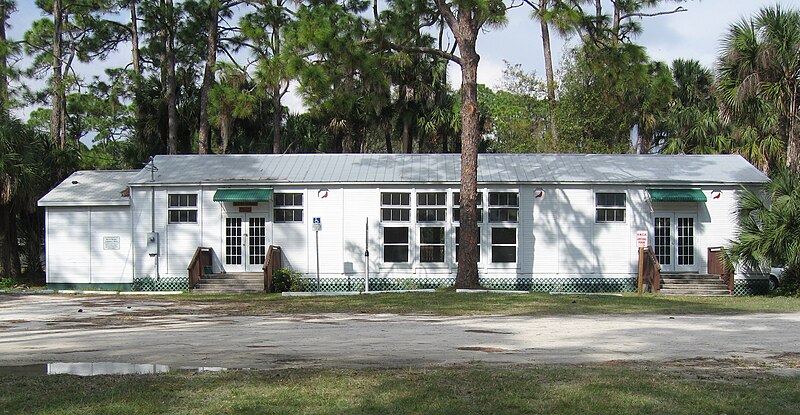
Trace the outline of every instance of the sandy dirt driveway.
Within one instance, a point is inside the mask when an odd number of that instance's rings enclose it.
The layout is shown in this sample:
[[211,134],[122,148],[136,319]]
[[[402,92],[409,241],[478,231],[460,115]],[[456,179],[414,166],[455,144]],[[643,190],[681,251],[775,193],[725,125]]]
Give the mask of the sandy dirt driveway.
[[485,316],[473,317],[407,316],[387,314],[280,314],[249,316],[230,316],[204,311],[202,305],[149,298],[46,296],[0,296],[0,367],[58,362],[116,362],[167,365],[171,367],[280,368],[301,367],[387,367],[432,365],[468,362],[542,364],[601,362],[615,360],[640,360],[661,361],[691,358],[736,358],[766,360],[784,353],[797,352],[800,345],[800,313],[774,314],[673,316],[596,316],[528,317]]

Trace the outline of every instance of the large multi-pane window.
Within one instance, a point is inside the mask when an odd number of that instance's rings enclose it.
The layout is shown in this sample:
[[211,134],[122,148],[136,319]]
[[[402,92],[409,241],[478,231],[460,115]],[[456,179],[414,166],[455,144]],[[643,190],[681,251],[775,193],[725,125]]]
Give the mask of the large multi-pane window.
[[303,222],[303,193],[276,193],[274,196],[274,203],[275,207],[274,212],[274,222]]
[[383,262],[392,263],[401,263],[408,262],[409,258],[409,227],[383,227]]
[[408,222],[410,219],[410,193],[400,192],[381,192],[381,220],[385,222]]
[[446,220],[446,192],[425,192],[423,193],[417,193],[417,222],[442,222]]
[[596,222],[600,223],[607,222],[625,222],[626,204],[626,197],[625,193],[596,193]]
[[518,222],[519,200],[518,193],[514,192],[489,192],[489,222]]
[[170,224],[183,223],[197,223],[197,194],[168,194],[168,221]]
[[444,227],[419,227],[419,260],[423,263],[443,263],[445,258],[445,236]]
[[494,263],[512,263],[516,262],[517,228],[504,228],[496,227],[491,229],[491,261]]
[[[452,210],[453,216],[453,222],[460,222],[460,192],[454,192],[453,195],[453,206]],[[476,203],[478,214],[477,213],[478,219],[477,218],[478,223],[483,222],[483,209],[479,207],[481,207],[483,198],[482,193],[478,192],[477,196]]]

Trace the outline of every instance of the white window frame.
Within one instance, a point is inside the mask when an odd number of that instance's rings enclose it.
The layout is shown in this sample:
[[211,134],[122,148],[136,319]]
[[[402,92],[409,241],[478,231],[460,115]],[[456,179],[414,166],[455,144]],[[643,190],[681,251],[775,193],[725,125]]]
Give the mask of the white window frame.
[[[487,196],[487,208],[488,212],[487,221],[494,224],[515,224],[519,223],[520,203],[520,192],[517,190],[509,190],[489,189]],[[491,197],[492,193],[511,194],[516,194],[516,205],[508,204],[501,204],[491,205]],[[492,210],[516,210],[516,220],[513,221],[509,220],[504,220],[492,221]]]
[[[275,192],[273,202],[273,222],[278,223],[304,223],[305,221],[304,207],[305,199],[305,194],[300,191],[283,191],[281,192]],[[287,195],[292,195],[293,199],[291,204],[282,203],[278,204],[278,196],[284,197]],[[286,212],[292,212],[292,220],[286,220],[285,215]],[[296,195],[300,197],[300,204],[297,204],[295,199]],[[299,211],[300,219],[296,219],[296,215]]]
[[[198,224],[199,222],[199,196],[197,193],[183,192],[177,192],[175,193],[167,193],[167,223],[171,225]],[[172,212],[194,212],[194,220],[182,220],[172,221]],[[183,195],[187,197],[187,204],[185,205],[180,204],[180,199]],[[178,197],[178,204],[174,205],[172,203],[173,196]],[[194,197],[194,204],[189,204],[190,200],[188,199],[189,195]]]
[[[597,189],[594,192],[594,208],[594,222],[597,224],[626,224],[628,220],[628,195],[625,190]],[[615,205],[600,205],[599,195],[605,195],[608,194],[623,195],[623,206]],[[600,210],[609,211],[622,212],[623,220],[600,220],[598,216]]]
[[[414,255],[412,251],[412,238],[410,234],[411,229],[414,229],[409,224],[398,224],[393,226],[391,225],[381,227],[381,265],[385,267],[398,266],[409,266],[413,263]],[[406,261],[395,261],[387,262],[385,256],[385,246],[406,246],[407,250],[407,257]],[[395,229],[398,228],[402,228],[406,229],[407,239],[405,244],[399,243],[386,243],[386,229]]]
[[[412,215],[411,202],[415,192],[408,190],[379,190],[380,210],[380,219],[382,223],[412,223]],[[384,204],[384,194],[400,194],[400,203],[396,204],[392,201],[388,204]],[[384,219],[384,209],[395,211],[394,210],[400,211],[400,219],[396,220],[394,219]],[[402,204],[402,195],[404,194],[408,195],[408,204]],[[402,213],[405,209],[408,215],[408,219],[404,220],[402,218]]]
[[[519,262],[519,228],[516,226],[508,226],[504,225],[502,226],[490,226],[489,231],[488,240],[489,244],[488,249],[488,255],[489,257],[487,261],[494,267],[508,267],[512,266],[516,267]],[[492,240],[494,229],[509,229],[514,230],[515,238],[515,244],[501,243],[496,243]],[[493,249],[496,247],[510,247],[513,246],[515,252],[514,261],[495,262],[493,256]]]

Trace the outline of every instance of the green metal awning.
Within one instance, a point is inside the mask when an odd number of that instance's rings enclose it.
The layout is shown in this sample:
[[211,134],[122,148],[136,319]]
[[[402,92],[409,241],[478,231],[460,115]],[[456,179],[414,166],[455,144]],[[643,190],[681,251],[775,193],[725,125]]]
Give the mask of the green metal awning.
[[218,202],[253,202],[270,201],[272,194],[272,189],[219,189],[214,193],[213,201]]
[[706,196],[701,190],[695,189],[647,189],[650,194],[652,202],[706,202],[707,200]]

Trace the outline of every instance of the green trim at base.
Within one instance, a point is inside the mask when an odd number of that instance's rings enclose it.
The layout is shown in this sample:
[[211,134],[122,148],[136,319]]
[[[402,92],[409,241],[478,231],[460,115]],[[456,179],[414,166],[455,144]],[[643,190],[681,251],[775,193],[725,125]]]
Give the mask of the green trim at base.
[[[606,292],[636,292],[636,278],[532,278],[496,277],[479,278],[481,286],[491,289],[532,291],[541,292],[568,292],[583,293]],[[453,286],[455,282],[455,277],[421,277],[399,278],[373,277],[370,281],[370,291],[387,291],[417,289],[431,289],[449,287]],[[364,291],[363,277],[355,277],[343,278],[322,278],[320,290],[325,292],[338,291]],[[316,278],[308,278],[306,287],[306,291],[316,291]]]
[[739,296],[764,295],[769,293],[769,283],[768,279],[739,279],[734,281],[734,295]]
[[90,290],[113,291],[132,291],[132,283],[48,283],[46,288],[53,290]]

